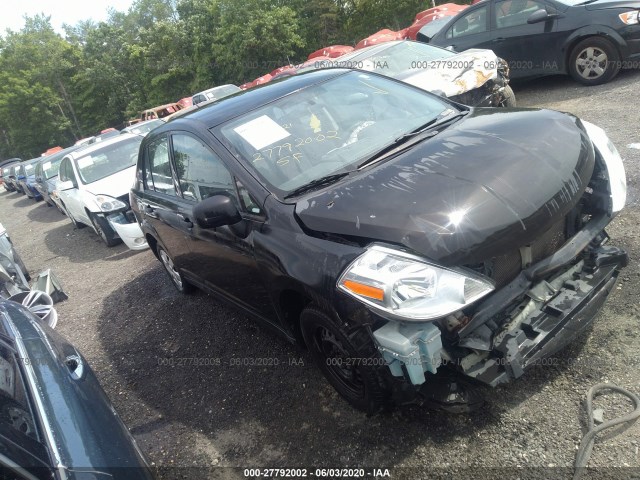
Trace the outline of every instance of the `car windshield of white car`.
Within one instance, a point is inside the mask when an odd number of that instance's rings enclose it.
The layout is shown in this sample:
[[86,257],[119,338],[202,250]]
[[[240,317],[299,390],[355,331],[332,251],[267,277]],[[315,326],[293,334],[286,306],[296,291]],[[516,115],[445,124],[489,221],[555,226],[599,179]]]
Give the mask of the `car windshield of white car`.
[[[350,59],[354,63],[353,68],[357,68],[378,73],[389,76],[394,77],[403,73],[431,68],[444,68],[433,61],[448,58],[456,55],[456,53],[422,43],[412,42],[405,41],[396,44],[386,48],[372,47],[370,51],[360,55],[353,55]],[[343,61],[346,56],[335,59],[338,64]]]
[[276,193],[285,194],[319,178],[353,169],[372,154],[395,142],[397,138],[433,120],[452,107],[437,97],[405,84],[381,76],[353,71],[293,93],[234,119],[221,127],[221,134],[230,149],[235,151],[245,162]]
[[139,146],[142,140],[141,136],[135,136],[119,142],[105,146],[99,149],[92,151],[86,155],[78,158],[75,160],[82,182],[88,184],[100,180],[132,166],[136,164],[138,155]]

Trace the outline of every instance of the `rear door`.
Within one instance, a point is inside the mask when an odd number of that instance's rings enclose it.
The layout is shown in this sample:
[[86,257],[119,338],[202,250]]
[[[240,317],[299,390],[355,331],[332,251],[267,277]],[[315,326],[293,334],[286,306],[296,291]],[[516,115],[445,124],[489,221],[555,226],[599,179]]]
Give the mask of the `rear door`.
[[139,195],[139,209],[144,221],[155,231],[156,237],[164,247],[177,268],[183,268],[188,252],[188,244],[189,232],[192,227],[191,218],[191,203],[186,201],[179,195],[175,185],[172,167],[170,159],[170,137],[165,134],[155,139],[147,145],[144,154],[144,189]]
[[195,221],[193,227],[189,232],[189,259],[184,268],[187,276],[195,279],[210,289],[260,316],[275,319],[275,312],[256,261],[253,246],[254,232],[261,227],[264,222],[263,213],[246,189],[238,190],[236,180],[231,170],[221,159],[221,155],[199,138],[187,132],[179,133],[172,134],[173,155],[178,183],[182,197],[193,206],[208,197],[215,195],[224,195],[231,198],[244,218],[239,224],[211,229],[200,228]]

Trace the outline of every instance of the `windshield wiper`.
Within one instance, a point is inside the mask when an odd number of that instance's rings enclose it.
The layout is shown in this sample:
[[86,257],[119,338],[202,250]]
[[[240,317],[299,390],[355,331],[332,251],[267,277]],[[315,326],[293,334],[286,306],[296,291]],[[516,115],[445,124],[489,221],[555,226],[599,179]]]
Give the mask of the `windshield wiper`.
[[304,184],[290,192],[283,197],[286,199],[299,195],[315,188],[331,184],[352,173],[349,171],[335,174],[327,175]]
[[[357,170],[377,162],[387,157],[435,135],[440,132],[436,129],[468,114],[467,110],[444,116],[440,115],[410,132],[408,132],[395,139],[391,144],[386,146],[372,155],[366,160],[358,165]],[[415,141],[408,142],[411,138]],[[428,133],[428,135],[420,135],[424,133]]]

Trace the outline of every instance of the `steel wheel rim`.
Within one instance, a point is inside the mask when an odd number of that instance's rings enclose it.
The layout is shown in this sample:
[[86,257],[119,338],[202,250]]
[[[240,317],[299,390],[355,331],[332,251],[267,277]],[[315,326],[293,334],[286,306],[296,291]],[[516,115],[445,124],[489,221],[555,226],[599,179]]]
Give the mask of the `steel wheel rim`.
[[[336,337],[334,333],[324,327],[319,327],[316,331],[315,339],[314,340],[317,348],[324,358],[326,368],[330,376],[354,397],[362,397],[364,394],[364,383],[357,367],[353,362],[353,358],[347,351],[340,340]],[[345,362],[348,359],[352,360],[350,364]]]
[[175,268],[171,259],[168,255],[164,250],[160,250],[159,255],[164,266],[166,270],[169,274],[173,282],[181,289],[183,286],[182,281],[180,275]]
[[590,80],[600,78],[606,72],[608,65],[608,56],[602,49],[595,47],[587,47],[580,52],[575,61],[577,72],[583,78]]

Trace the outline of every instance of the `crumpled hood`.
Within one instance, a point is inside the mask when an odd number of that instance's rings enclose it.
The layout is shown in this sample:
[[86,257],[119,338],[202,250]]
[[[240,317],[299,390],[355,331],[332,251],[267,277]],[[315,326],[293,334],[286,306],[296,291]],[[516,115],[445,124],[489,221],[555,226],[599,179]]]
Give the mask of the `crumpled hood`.
[[135,165],[114,174],[85,186],[87,191],[95,195],[107,195],[115,198],[126,195],[131,189],[134,183],[135,177]]
[[296,203],[296,213],[307,228],[317,231],[401,244],[445,265],[466,264],[483,261],[530,243],[557,221],[561,220],[578,201],[589,181],[594,167],[593,146],[575,117],[550,110],[500,109],[474,109],[467,117],[433,137],[420,143],[397,157],[368,168],[324,190],[309,193]]
[[[425,68],[417,68],[410,70],[406,73],[397,77],[398,79],[422,89],[429,91],[441,91],[448,97],[456,96],[484,85],[487,81],[497,78],[498,57],[491,50],[479,49],[470,49],[456,55],[433,61],[425,61]],[[431,62],[439,62],[446,63],[447,68],[426,68]]]

